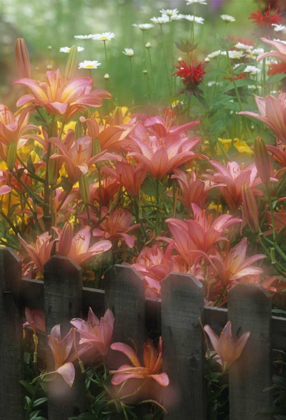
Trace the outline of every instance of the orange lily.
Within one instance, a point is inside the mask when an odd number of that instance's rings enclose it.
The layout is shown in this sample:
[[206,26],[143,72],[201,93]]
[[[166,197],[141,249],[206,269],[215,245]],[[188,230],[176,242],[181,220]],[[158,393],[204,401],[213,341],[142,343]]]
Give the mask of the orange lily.
[[215,352],[219,357],[218,362],[222,365],[223,371],[227,370],[240,356],[250,336],[250,332],[244,333],[239,339],[233,337],[231,327],[231,323],[229,320],[221,333],[219,338],[210,327],[209,325],[204,326],[204,329],[208,335],[213,346]]
[[33,107],[44,106],[51,115],[61,115],[64,123],[69,122],[77,112],[85,110],[87,106],[98,107],[102,105],[104,99],[111,99],[111,94],[105,90],[91,90],[93,82],[91,78],[86,77],[82,77],[67,81],[61,77],[59,69],[52,71],[46,71],[46,82],[40,83],[37,81],[30,78],[23,78],[14,82],[14,84],[19,84],[28,87],[32,93],[23,96],[18,100],[17,105],[19,107],[26,104],[30,104]]
[[115,371],[110,371],[110,374],[114,375],[111,381],[112,385],[119,385],[125,381],[132,378],[145,379],[152,378],[160,385],[165,387],[169,385],[169,379],[166,373],[159,373],[162,368],[162,338],[160,337],[157,350],[155,348],[153,342],[149,340],[144,344],[143,357],[143,367],[141,364],[135,351],[129,346],[123,343],[114,343],[109,347],[113,350],[121,352],[126,355],[132,364],[131,366],[126,364],[120,367]]

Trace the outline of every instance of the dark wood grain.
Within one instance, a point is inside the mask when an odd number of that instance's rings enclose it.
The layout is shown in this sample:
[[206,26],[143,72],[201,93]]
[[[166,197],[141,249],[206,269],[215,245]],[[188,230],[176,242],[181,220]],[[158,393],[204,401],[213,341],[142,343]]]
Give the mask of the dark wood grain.
[[[116,265],[107,271],[105,278],[105,309],[111,309],[115,317],[113,342],[123,342],[132,346],[130,339],[134,340],[138,348],[139,355],[142,356],[142,350],[145,339],[145,307],[144,284],[143,277],[130,266]],[[117,354],[116,361],[113,357],[113,366],[116,367],[121,364],[123,359]],[[124,357],[125,364],[128,360]]]
[[22,345],[23,330],[22,326],[23,322],[16,302],[18,299],[18,288],[21,277],[21,262],[14,252],[7,248],[1,248],[0,251],[0,419],[18,420],[22,420],[23,416],[23,390],[19,381],[23,379],[23,368]]
[[204,352],[203,333],[198,318],[203,319],[204,306],[203,287],[201,282],[191,275],[172,273],[162,282],[162,328],[163,350],[163,370],[168,374],[170,381],[170,386],[166,389],[164,397],[164,404],[168,411],[167,419],[174,420],[191,419],[202,420],[206,420],[206,410],[204,376],[204,363],[205,359]]
[[228,313],[229,319],[232,323],[233,332],[240,336],[249,330],[251,334],[240,358],[230,367],[229,381],[230,397],[230,416],[231,420],[252,420],[255,414],[255,419],[260,420],[270,419],[271,416],[267,417],[257,414],[258,410],[271,404],[271,393],[263,391],[271,385],[271,308],[272,304],[270,294],[260,285],[240,283],[236,285],[229,291],[228,298]]
[[[44,271],[44,296],[47,332],[49,334],[52,328],[57,324],[61,324],[61,336],[64,337],[71,327],[70,320],[75,317],[82,317],[82,269],[73,261],[65,257],[58,256],[54,256],[45,264]],[[49,399],[48,406],[49,420],[66,420],[76,414],[80,414],[84,409],[84,388],[82,375],[77,368],[75,382],[73,387],[71,388],[65,383],[60,375],[52,382],[49,383]],[[48,370],[53,371],[55,367],[52,355],[48,347],[47,358]]]

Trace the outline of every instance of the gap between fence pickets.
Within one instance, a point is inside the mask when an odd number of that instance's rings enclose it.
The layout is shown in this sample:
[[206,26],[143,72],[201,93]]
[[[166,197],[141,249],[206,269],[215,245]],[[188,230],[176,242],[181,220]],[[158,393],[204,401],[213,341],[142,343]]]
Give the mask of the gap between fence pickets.
[[[35,280],[24,278],[20,281],[21,286],[20,291],[21,305],[32,308],[39,309],[44,309],[44,295],[43,291],[44,287],[44,282],[40,280]],[[87,314],[89,307],[92,307],[97,316],[103,315],[105,306],[105,291],[102,290],[83,287],[83,313]],[[214,307],[204,306],[204,314],[205,324],[209,324],[215,332],[219,333],[226,323],[228,319],[228,313],[227,309]],[[271,316],[272,338],[272,348],[286,351],[286,319],[275,316]],[[145,302],[146,308],[146,314],[147,324],[154,319],[159,330],[161,325],[161,299],[156,299],[146,298]]]

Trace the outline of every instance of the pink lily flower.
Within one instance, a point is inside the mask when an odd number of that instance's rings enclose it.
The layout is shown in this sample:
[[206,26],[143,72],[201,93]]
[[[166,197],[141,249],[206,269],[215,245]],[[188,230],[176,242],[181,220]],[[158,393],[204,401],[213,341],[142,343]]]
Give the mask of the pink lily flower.
[[159,373],[162,368],[162,338],[160,337],[157,351],[155,348],[153,343],[150,339],[144,344],[143,357],[143,367],[141,364],[135,351],[129,346],[123,343],[114,343],[109,347],[113,350],[121,352],[126,355],[132,364],[132,365],[125,364],[115,371],[111,371],[109,373],[114,375],[111,381],[112,385],[119,385],[125,381],[134,378],[143,379],[152,378],[160,385],[164,387],[169,386],[169,379],[166,373]]
[[[108,215],[99,226],[100,227],[93,230],[93,236],[112,240],[122,237],[128,247],[132,248],[134,246],[135,240],[133,236],[129,235],[130,232],[140,227],[140,224],[136,224],[132,226],[130,226],[132,222],[132,214],[125,210],[120,208],[113,212]],[[106,215],[109,209],[106,208],[102,208],[102,217]]]
[[69,362],[69,358],[73,345],[73,332],[72,328],[62,340],[61,335],[61,328],[59,324],[52,328],[51,333],[48,337],[48,344],[51,349],[55,363],[55,371],[50,373],[56,373],[60,374],[66,383],[71,387],[72,387],[75,377],[75,369],[73,363]]
[[[198,158],[207,158],[203,155],[194,153],[191,149],[193,149],[201,139],[197,137],[190,140],[185,134],[175,132],[164,137],[159,137],[156,135],[151,135],[143,129],[143,130],[135,132],[135,135],[131,135],[133,143],[130,147],[131,152],[127,155],[134,157],[136,161],[141,162],[155,179],[162,179],[165,175],[184,163],[191,161]],[[193,125],[199,123],[193,121]]]
[[[171,233],[174,239],[174,247],[181,256],[187,263],[191,267],[193,266],[196,260],[201,255],[197,252],[197,246],[191,238],[188,231],[188,227],[187,223],[179,219],[169,218],[166,222]],[[164,239],[163,237],[159,239]]]
[[121,160],[122,158],[117,155],[105,152],[102,152],[92,157],[92,142],[91,137],[85,136],[80,138],[73,142],[69,142],[69,144],[64,144],[60,139],[56,138],[50,138],[49,141],[54,145],[60,149],[60,153],[54,153],[51,157],[51,159],[60,159],[65,162],[66,168],[70,182],[74,185],[79,179],[81,174],[85,175],[88,171],[90,166],[95,163],[106,160]]
[[229,250],[226,251],[225,256],[217,252],[216,254],[210,257],[217,272],[220,278],[225,285],[232,282],[237,281],[246,276],[258,275],[263,273],[262,269],[258,267],[252,266],[253,263],[259,260],[266,258],[266,256],[262,254],[254,255],[246,259],[247,243],[247,239],[243,238],[238,244]]
[[43,310],[35,309],[31,309],[26,307],[25,310],[25,315],[26,321],[23,325],[23,328],[30,326],[33,330],[45,333],[46,332],[45,319],[45,313]]
[[135,268],[144,278],[145,286],[145,293],[146,297],[157,298],[161,297],[161,282],[170,272],[178,272],[185,273],[189,272],[186,262],[179,256],[172,255],[173,245],[173,240],[169,245],[164,253],[161,247],[154,245],[150,248],[146,246],[142,249],[135,262],[131,266]]
[[28,87],[32,93],[23,96],[17,101],[17,106],[20,107],[26,104],[29,104],[33,107],[42,106],[52,115],[58,115],[62,116],[62,122],[67,123],[78,111],[84,111],[87,106],[95,107],[99,107],[103,104],[103,99],[111,99],[111,94],[105,90],[92,90],[92,79],[87,77],[82,77],[67,81],[66,81],[61,77],[59,69],[52,71],[46,71],[46,82],[39,83],[38,81],[28,78],[23,78],[14,82],[14,84],[19,84]]
[[[239,115],[243,115],[248,116],[262,122],[284,143],[286,143],[286,121],[285,117],[286,113],[286,94],[282,92],[277,99],[274,96],[270,95],[265,98],[259,97],[254,95],[259,112],[259,115],[253,112],[245,111],[239,113]],[[286,45],[283,46],[286,48]]]
[[277,41],[266,39],[268,38],[261,38],[262,41],[274,47],[277,51],[273,51],[264,53],[260,55],[257,59],[258,63],[259,62],[265,58],[268,57],[274,57],[283,62],[286,62],[286,46],[284,42],[277,40]]
[[27,131],[32,130],[40,131],[38,127],[34,125],[29,124],[29,113],[25,109],[19,114],[16,117],[12,112],[6,105],[0,104],[0,144],[1,148],[0,149],[0,156],[5,160],[7,160],[7,149],[11,143],[16,143],[18,148],[23,146],[27,140],[24,135]]
[[67,228],[68,224],[66,223],[62,231],[58,228],[54,228],[58,236],[59,246],[59,255],[67,256],[75,261],[80,265],[81,264],[92,257],[107,251],[112,247],[112,243],[107,240],[102,240],[93,244],[90,248],[90,241],[91,237],[90,226],[85,226],[79,230],[77,234],[71,239],[71,233],[69,228]]
[[101,170],[113,176],[128,192],[130,194],[134,196],[138,196],[141,186],[145,179],[147,174],[147,170],[142,166],[144,165],[139,165],[135,167],[131,164],[127,162],[116,162],[116,169],[105,167]]
[[242,219],[235,218],[228,214],[220,216],[212,222],[212,215],[206,218],[205,210],[201,210],[196,204],[192,204],[192,208],[194,216],[194,220],[190,219],[185,222],[172,218],[166,220],[173,235],[175,240],[175,245],[179,253],[188,261],[189,257],[189,250],[197,250],[205,252],[209,252],[211,247],[217,242],[222,240],[226,240],[226,238],[221,236],[222,232],[228,227],[233,224],[242,222]]
[[102,358],[105,358],[108,352],[113,333],[114,317],[112,311],[109,309],[106,311],[104,316],[99,320],[96,316],[91,308],[89,308],[88,316],[87,321],[79,318],[75,318],[71,320],[71,324],[75,327],[80,335],[79,345],[85,345],[89,344],[92,351],[96,353],[96,358],[98,355]]
[[235,218],[229,214],[225,214],[218,217],[212,222],[213,215],[206,216],[206,211],[199,208],[196,204],[192,204],[192,208],[194,217],[194,220],[189,219],[186,222],[188,226],[188,232],[190,237],[200,251],[208,252],[213,244],[221,240],[226,240],[226,238],[220,236],[224,230],[233,224],[242,222],[242,219]]
[[222,365],[223,371],[227,370],[240,356],[250,336],[250,332],[246,332],[239,338],[234,338],[232,334],[231,322],[229,320],[221,333],[219,338],[210,327],[209,325],[204,326],[204,329],[208,335],[213,346],[215,352],[219,357],[218,362]]
[[[110,203],[114,197],[119,191],[121,187],[120,183],[115,179],[113,177],[105,176],[101,181],[101,185],[100,194],[99,191],[99,183],[97,182],[90,184],[90,202],[93,203],[96,201],[99,202],[97,203],[101,202],[102,206],[110,207],[109,206]],[[106,168],[101,168],[102,172]]]
[[[220,191],[231,210],[238,208],[242,202],[242,186],[246,185],[251,188],[254,195],[263,195],[263,193],[255,187],[261,183],[261,179],[257,177],[258,172],[254,163],[245,168],[241,168],[237,162],[228,162],[226,167],[220,163],[214,160],[210,161],[210,163],[216,170],[207,170],[208,174],[204,177],[219,187]],[[270,179],[274,181],[274,178]]]
[[[171,176],[172,179],[177,179],[182,195],[178,195],[178,199],[187,210],[189,211],[193,210],[191,206],[193,202],[203,209],[206,203],[209,191],[214,188],[216,188],[220,185],[211,185],[210,182],[198,179],[194,171],[186,173],[186,172],[178,168],[174,169],[174,175]],[[170,192],[166,194],[171,197],[174,195]]]
[[35,267],[43,274],[44,270],[44,265],[46,261],[48,261],[51,256],[51,252],[55,242],[59,240],[57,239],[50,241],[52,237],[48,232],[44,232],[44,233],[37,237],[36,242],[34,246],[30,244],[26,243],[26,242],[18,233],[18,238],[21,244],[28,254],[32,260],[29,264]]

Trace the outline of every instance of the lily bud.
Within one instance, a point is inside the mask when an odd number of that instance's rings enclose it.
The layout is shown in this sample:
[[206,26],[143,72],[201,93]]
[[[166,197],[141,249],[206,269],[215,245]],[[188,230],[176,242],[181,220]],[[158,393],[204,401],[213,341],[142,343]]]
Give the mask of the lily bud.
[[31,78],[31,68],[29,54],[27,49],[26,44],[23,38],[18,38],[15,45],[15,51],[16,65],[20,78]]
[[7,156],[7,166],[10,171],[14,168],[16,160],[17,148],[17,144],[13,142],[9,145]]
[[76,140],[83,136],[82,125],[80,121],[77,121],[75,128],[75,140]]
[[74,77],[77,69],[77,59],[78,51],[76,46],[74,45],[73,45],[70,50],[70,51],[67,63],[66,65],[65,76],[68,80]]
[[59,176],[59,170],[61,165],[61,161],[57,159],[51,159],[49,160],[48,169],[48,182],[50,185],[54,185],[57,184],[57,180]]
[[69,253],[71,248],[73,236],[73,228],[71,224],[71,223],[66,222],[62,230],[61,236],[59,242],[59,255],[64,256],[68,256]]
[[84,204],[89,204],[90,200],[90,192],[89,185],[87,177],[82,174],[81,173],[79,180],[79,189],[80,195]]
[[92,143],[92,156],[95,156],[99,154],[100,152],[101,154],[101,146],[100,142],[98,138],[95,138]]
[[270,178],[270,162],[268,153],[264,142],[262,138],[261,137],[257,137],[254,142],[254,158],[258,173],[263,183],[266,184],[269,182]]
[[116,108],[113,115],[113,124],[115,125],[119,125],[123,124],[123,119],[122,108],[120,107],[116,107]]
[[260,230],[259,225],[259,215],[256,201],[253,193],[250,187],[246,185],[245,184],[242,188],[242,195],[243,211],[243,215],[247,222],[250,228],[253,233],[259,233]]

